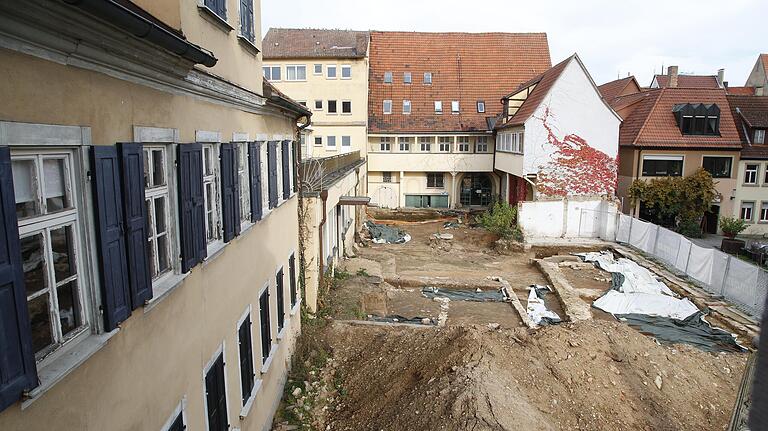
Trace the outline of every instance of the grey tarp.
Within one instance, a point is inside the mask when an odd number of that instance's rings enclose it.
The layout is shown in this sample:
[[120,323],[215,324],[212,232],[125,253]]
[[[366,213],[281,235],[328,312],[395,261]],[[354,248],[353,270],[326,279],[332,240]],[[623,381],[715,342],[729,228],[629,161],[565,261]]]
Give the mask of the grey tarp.
[[399,244],[408,242],[411,238],[409,234],[403,230],[390,226],[374,223],[366,220],[365,225],[372,239],[376,243],[384,243]]
[[435,287],[424,287],[422,290],[422,295],[430,299],[438,297],[441,298],[447,298],[453,301],[495,302],[502,302],[506,300],[506,296],[501,289],[495,290],[476,291],[472,290],[448,289],[439,289]]

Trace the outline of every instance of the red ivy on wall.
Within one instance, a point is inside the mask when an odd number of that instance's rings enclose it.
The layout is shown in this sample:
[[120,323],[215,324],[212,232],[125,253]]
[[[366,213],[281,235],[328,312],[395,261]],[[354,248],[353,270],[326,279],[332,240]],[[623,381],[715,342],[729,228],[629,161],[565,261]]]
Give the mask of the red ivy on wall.
[[617,182],[617,160],[590,146],[586,140],[575,134],[568,134],[561,140],[555,135],[548,121],[552,115],[546,106],[543,118],[536,117],[541,121],[548,134],[546,141],[557,149],[547,164],[539,167],[537,190],[544,195],[554,197],[564,197],[570,195],[611,195],[615,194]]

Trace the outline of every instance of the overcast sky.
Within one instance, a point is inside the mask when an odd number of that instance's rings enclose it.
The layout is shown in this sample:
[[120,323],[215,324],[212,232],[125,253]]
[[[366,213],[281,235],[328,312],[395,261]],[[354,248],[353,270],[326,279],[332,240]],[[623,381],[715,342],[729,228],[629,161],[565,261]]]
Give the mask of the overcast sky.
[[490,31],[517,32],[547,32],[553,65],[576,51],[598,84],[631,74],[636,76],[641,85],[649,85],[654,72],[659,73],[662,66],[678,65],[681,73],[716,74],[719,68],[725,68],[725,80],[735,87],[743,85],[760,52],[768,52],[768,26],[764,23],[768,12],[768,0],[643,0],[570,0],[551,1],[489,0],[390,0],[382,1],[360,0],[262,0],[262,35],[271,27],[310,28],[332,28],[362,30],[439,31],[483,32]]

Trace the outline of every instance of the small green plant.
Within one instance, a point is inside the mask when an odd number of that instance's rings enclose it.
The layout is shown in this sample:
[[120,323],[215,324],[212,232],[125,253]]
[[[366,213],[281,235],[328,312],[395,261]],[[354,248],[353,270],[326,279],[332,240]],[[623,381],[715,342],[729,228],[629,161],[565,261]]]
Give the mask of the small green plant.
[[721,229],[726,237],[733,239],[737,235],[747,229],[747,222],[739,218],[731,217],[720,217],[719,224]]
[[358,276],[368,277],[370,276],[367,272],[365,268],[359,268],[356,274]]
[[522,234],[520,230],[516,225],[517,217],[517,206],[511,206],[504,202],[497,202],[477,218],[477,222],[487,230],[504,238],[513,238],[515,239],[522,238]]
[[343,269],[336,269],[334,272],[334,278],[337,280],[344,280],[350,277],[351,275],[350,273]]

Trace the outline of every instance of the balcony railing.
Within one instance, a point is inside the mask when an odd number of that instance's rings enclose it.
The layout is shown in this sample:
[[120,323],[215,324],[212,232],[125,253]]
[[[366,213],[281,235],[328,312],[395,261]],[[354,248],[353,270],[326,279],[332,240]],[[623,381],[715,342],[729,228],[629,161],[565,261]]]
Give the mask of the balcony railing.
[[305,188],[304,192],[318,192],[331,186],[337,181],[342,178],[350,171],[365,163],[365,159],[360,156],[360,150],[345,153],[327,157],[306,159],[301,161],[301,165],[300,172],[305,184]]

